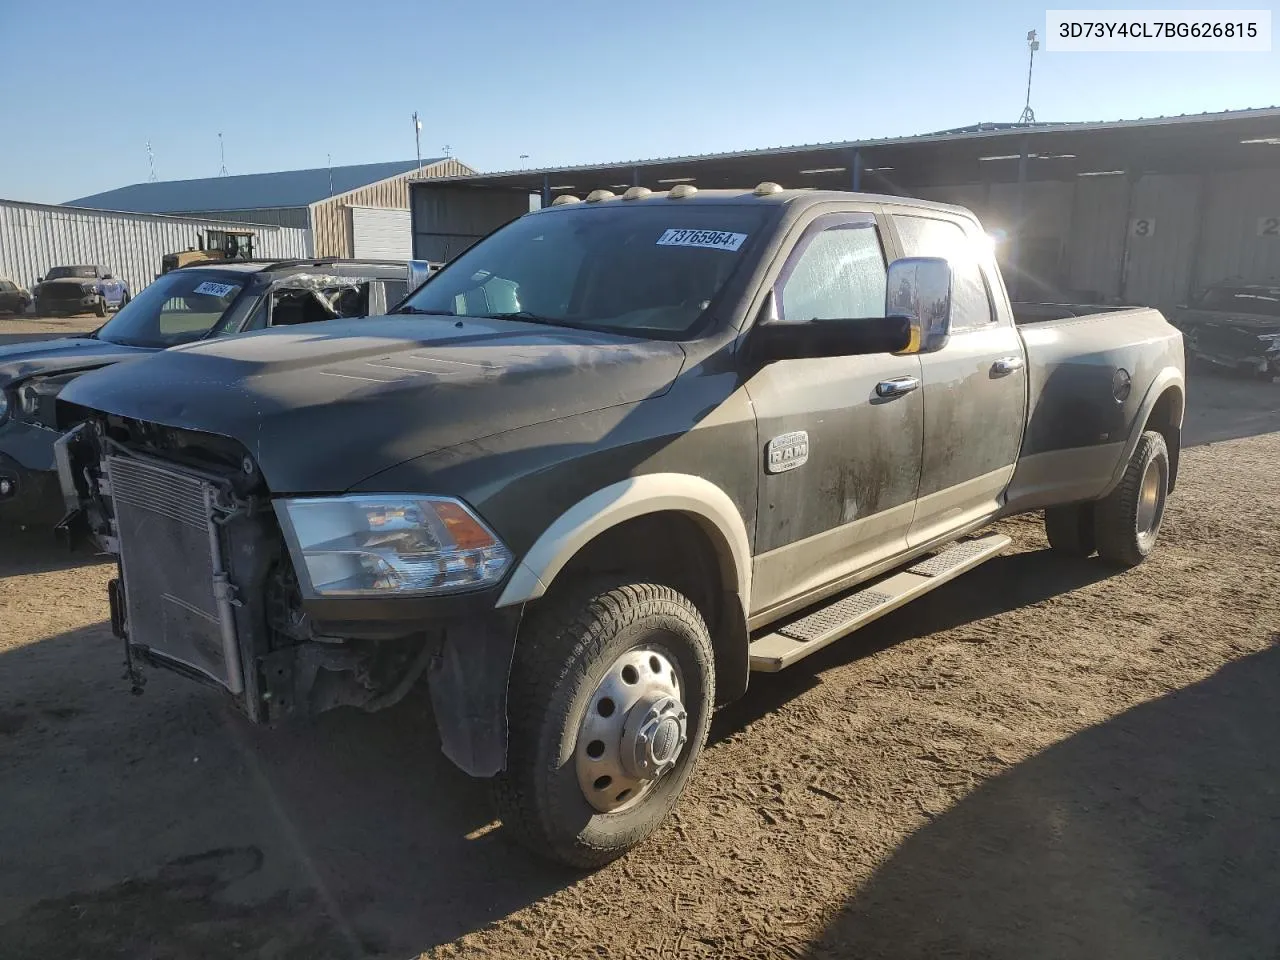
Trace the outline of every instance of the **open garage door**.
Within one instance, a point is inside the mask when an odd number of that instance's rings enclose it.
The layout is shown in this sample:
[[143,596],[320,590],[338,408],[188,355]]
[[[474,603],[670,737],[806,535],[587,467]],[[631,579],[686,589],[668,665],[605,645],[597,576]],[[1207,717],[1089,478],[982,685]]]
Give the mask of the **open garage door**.
[[410,214],[409,210],[363,207],[350,207],[353,244],[353,256],[358,259],[382,259],[407,260],[411,258],[412,239]]

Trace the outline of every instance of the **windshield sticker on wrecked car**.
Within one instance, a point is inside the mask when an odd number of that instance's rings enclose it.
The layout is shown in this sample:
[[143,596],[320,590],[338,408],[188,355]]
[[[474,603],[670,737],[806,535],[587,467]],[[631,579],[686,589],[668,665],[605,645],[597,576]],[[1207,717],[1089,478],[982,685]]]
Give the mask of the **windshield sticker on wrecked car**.
[[665,231],[657,241],[657,245],[682,246],[698,247],[737,251],[748,236],[748,234],[722,231],[672,228]]
[[221,298],[225,297],[237,289],[237,286],[233,284],[228,284],[211,281],[205,281],[196,287],[193,292],[195,294],[203,294]]

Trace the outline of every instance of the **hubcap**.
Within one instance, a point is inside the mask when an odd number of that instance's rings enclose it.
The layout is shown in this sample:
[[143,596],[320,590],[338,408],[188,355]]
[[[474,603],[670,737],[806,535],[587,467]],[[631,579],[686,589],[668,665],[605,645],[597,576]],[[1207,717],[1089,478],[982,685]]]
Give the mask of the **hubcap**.
[[636,803],[663,776],[676,766],[687,740],[687,713],[681,701],[681,679],[672,657],[658,646],[632,649],[614,660],[591,697],[579,729],[575,752],[575,764],[579,784],[588,803],[599,812],[613,812]]
[[1137,521],[1137,531],[1140,536],[1150,536],[1158,527],[1162,514],[1165,491],[1164,471],[1158,460],[1153,460],[1147,464],[1143,476],[1138,500]]

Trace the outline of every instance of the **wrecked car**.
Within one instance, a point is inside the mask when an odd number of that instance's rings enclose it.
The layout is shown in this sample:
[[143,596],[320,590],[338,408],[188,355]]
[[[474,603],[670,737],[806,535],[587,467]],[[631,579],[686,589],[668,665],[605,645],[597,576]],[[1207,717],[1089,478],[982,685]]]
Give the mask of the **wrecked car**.
[[1198,297],[1178,309],[1171,320],[1184,334],[1187,352],[1194,362],[1205,366],[1248,373],[1267,380],[1280,379],[1280,283],[1250,283],[1229,279],[1210,286]]
[[0,346],[0,524],[53,527],[65,511],[56,478],[53,445],[60,433],[55,417],[54,399],[68,382],[87,371],[123,361],[131,361],[175,345],[262,328],[384,313],[408,292],[408,265],[403,262],[330,261],[253,262],[178,269],[158,278],[100,328],[87,335]]
[[425,677],[444,754],[470,775],[491,779],[497,812],[511,834],[547,858],[591,868],[624,854],[661,824],[688,784],[716,706],[743,696],[751,671],[778,672],[999,554],[1011,540],[983,529],[1000,517],[1041,510],[1055,550],[1120,566],[1140,565],[1155,548],[1178,465],[1184,394],[1182,336],[1151,308],[1016,323],[998,267],[976,217],[962,208],[897,198],[763,185],[751,190],[598,191],[521,216],[468,248],[419,287],[391,317],[326,324],[323,337],[282,329],[182,347],[77,380],[58,401],[63,415],[81,424],[58,444],[59,474],[70,510],[64,529],[92,536],[119,561],[108,598],[135,688],[158,666],[214,687],[253,722],[266,723],[341,707],[388,708]]

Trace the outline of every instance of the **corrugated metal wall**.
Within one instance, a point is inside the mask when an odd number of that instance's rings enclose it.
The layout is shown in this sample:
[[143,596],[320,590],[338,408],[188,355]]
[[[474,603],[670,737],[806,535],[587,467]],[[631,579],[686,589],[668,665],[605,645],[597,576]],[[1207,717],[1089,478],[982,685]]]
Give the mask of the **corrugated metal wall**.
[[180,216],[195,217],[205,217],[230,221],[261,224],[269,224],[300,229],[310,229],[309,209],[305,206],[300,207],[254,208],[240,210],[196,211],[183,212]]
[[[102,264],[127,282],[134,295],[159,274],[163,254],[198,247],[197,237],[206,229],[235,228],[240,224],[225,221],[120,213],[0,200],[0,275],[28,287],[55,265]],[[266,225],[255,230],[255,256],[284,258],[308,256],[309,236],[307,231]]]
[[[1253,281],[1280,278],[1280,169],[1223,170],[1207,175],[1145,175],[1131,182],[1126,175],[1079,177],[1071,181],[1028,182],[1025,186],[1021,218],[1018,214],[1016,183],[932,185],[910,191],[915,196],[964,206],[976,212],[986,229],[1020,235],[1019,262],[1024,271],[1067,296],[1147,304],[1167,310],[1210,283],[1233,276]],[[1029,288],[1021,293],[1029,298],[1043,294]]]
[[529,195],[522,192],[485,190],[461,186],[424,183],[415,186],[412,206],[414,258],[430,260],[448,260],[493,230],[509,221],[529,212]]
[[[311,204],[311,220],[316,256],[351,257],[353,248],[349,207],[364,207],[409,209],[409,180],[418,178],[419,171],[409,171],[402,175]],[[457,160],[451,158],[420,168],[420,177],[426,179],[474,174],[474,170]]]

